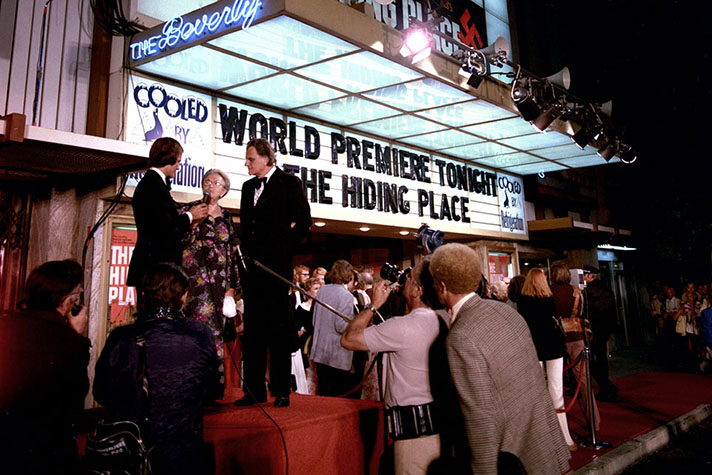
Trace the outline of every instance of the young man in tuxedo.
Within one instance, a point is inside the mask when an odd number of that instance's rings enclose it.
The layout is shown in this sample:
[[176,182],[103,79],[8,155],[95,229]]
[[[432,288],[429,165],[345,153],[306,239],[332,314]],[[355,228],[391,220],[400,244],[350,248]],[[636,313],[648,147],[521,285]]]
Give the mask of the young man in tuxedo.
[[170,193],[170,179],[174,177],[182,159],[183,148],[174,138],[162,137],[154,142],[149,153],[149,168],[135,189],[132,204],[138,234],[137,241],[131,260],[127,280],[127,285],[136,287],[139,307],[140,309],[141,282],[145,271],[160,262],[171,262],[181,266],[182,260],[182,237],[193,221],[199,222],[207,216],[207,205],[202,204],[191,207],[186,213],[178,214],[177,205]]
[[[252,139],[246,146],[246,166],[252,178],[243,184],[240,211],[242,253],[247,257],[258,261],[289,281],[293,280],[292,259],[295,248],[307,235],[311,222],[310,208],[300,180],[276,167],[275,151],[266,139]],[[246,275],[241,277],[245,302],[243,348],[246,395],[234,403],[239,407],[266,401],[265,379],[267,351],[270,355],[270,381],[275,407],[289,406],[291,363],[291,353],[296,345],[296,331],[288,300],[288,286],[254,265],[248,259]]]

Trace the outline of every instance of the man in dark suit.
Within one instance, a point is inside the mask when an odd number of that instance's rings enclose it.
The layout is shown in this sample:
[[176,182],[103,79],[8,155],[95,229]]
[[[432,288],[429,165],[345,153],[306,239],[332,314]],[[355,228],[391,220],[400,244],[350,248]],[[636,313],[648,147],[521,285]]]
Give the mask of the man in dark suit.
[[[249,174],[255,176],[243,185],[240,212],[242,251],[245,256],[258,261],[283,277],[289,282],[292,278],[292,258],[295,248],[307,235],[311,222],[310,208],[299,179],[284,172],[276,166],[275,152],[266,139],[252,139],[246,146],[246,164]],[[267,354],[269,349],[271,391],[275,398],[274,405],[280,407],[289,406],[291,363],[291,352],[296,348],[296,331],[289,307],[288,298],[289,287],[261,269],[251,264],[248,258],[248,271],[242,280],[245,303],[243,348],[246,395],[234,403],[240,407],[266,401],[265,375]]]
[[176,203],[170,195],[170,179],[174,177],[179,167],[182,158],[183,148],[174,138],[164,137],[154,141],[149,153],[149,168],[135,189],[132,201],[133,211],[138,233],[137,240],[130,263],[127,279],[127,285],[136,287],[138,302],[140,308],[141,282],[145,271],[160,262],[169,262],[182,265],[182,237],[193,221],[199,222],[207,216],[207,205],[202,204],[191,207],[186,213],[179,214]]
[[450,330],[447,337],[446,344],[451,376],[458,394],[470,448],[470,462],[472,473],[506,473],[553,474],[565,472],[568,468],[569,451],[563,437],[529,330],[523,318],[508,305],[492,300],[484,300],[475,293],[481,276],[479,257],[474,250],[462,244],[451,243],[437,248],[431,258],[430,269],[440,301],[451,309]]

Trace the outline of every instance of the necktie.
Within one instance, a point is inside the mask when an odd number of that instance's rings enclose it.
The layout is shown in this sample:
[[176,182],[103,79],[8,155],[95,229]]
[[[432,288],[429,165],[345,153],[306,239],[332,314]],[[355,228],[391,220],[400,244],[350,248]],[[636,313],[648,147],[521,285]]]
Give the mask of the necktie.
[[170,178],[166,177],[165,180],[166,185],[168,190],[171,190],[171,182]]

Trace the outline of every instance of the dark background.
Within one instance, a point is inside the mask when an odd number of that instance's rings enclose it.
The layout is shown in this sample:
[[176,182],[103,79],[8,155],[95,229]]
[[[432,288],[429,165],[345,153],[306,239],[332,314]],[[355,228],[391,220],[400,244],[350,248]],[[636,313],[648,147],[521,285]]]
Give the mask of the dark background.
[[516,32],[515,62],[537,75],[549,76],[567,65],[571,72],[571,93],[593,102],[613,101],[612,119],[627,142],[636,147],[638,159],[633,165],[610,165],[605,167],[605,176],[613,185],[612,225],[633,230],[639,268],[648,279],[659,278],[674,284],[689,279],[709,282],[712,278],[710,257],[712,249],[712,164],[708,141],[712,138],[711,121],[708,117],[712,100],[712,9],[708,2],[682,1],[510,0],[510,21]]

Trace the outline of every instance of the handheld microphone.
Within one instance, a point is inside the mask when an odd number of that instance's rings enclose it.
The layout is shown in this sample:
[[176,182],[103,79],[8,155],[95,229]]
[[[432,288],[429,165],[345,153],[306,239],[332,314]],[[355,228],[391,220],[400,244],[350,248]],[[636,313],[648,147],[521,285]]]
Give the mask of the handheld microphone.
[[206,190],[206,191],[203,192],[202,202],[203,204],[207,204],[210,197],[210,192]]

